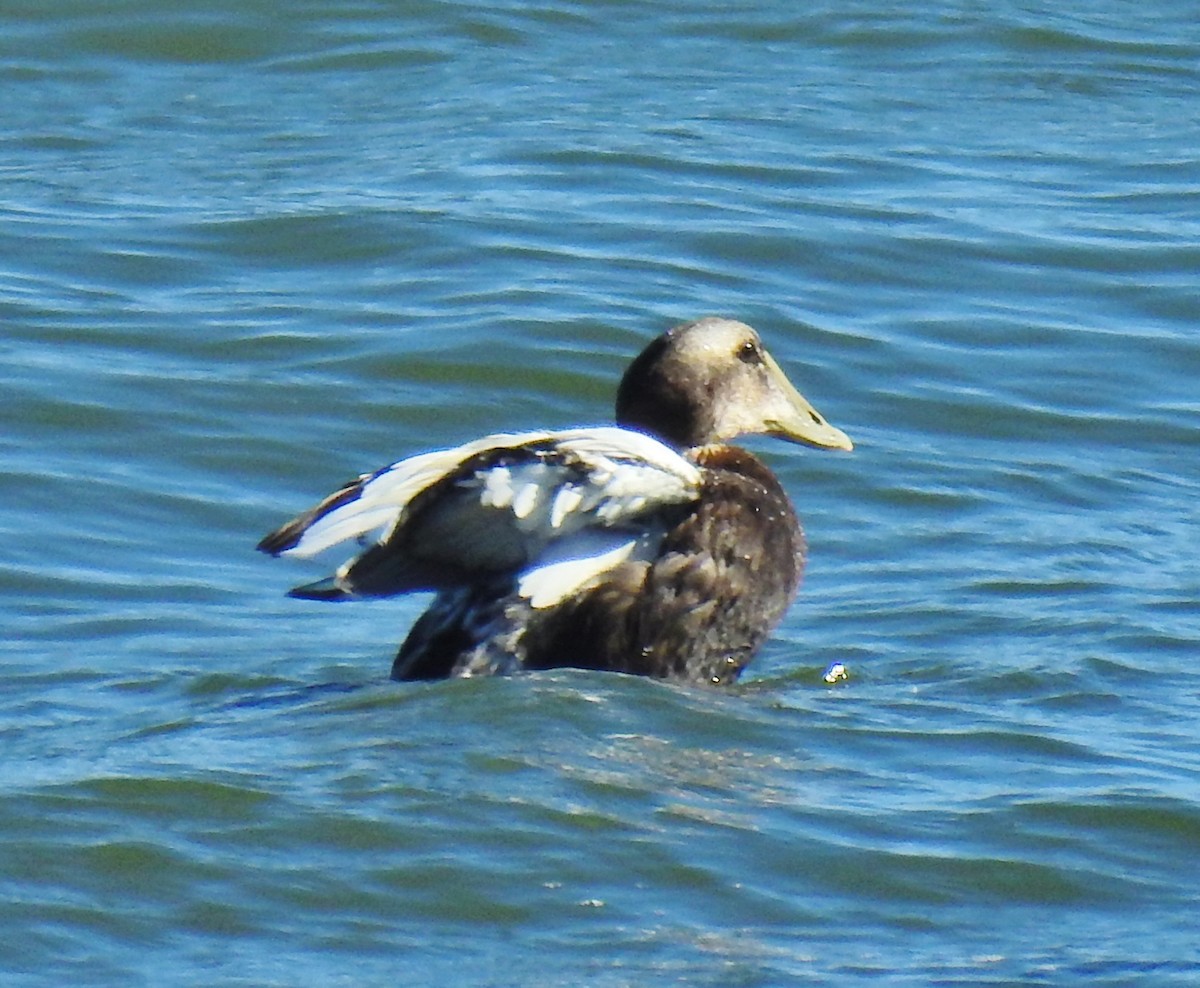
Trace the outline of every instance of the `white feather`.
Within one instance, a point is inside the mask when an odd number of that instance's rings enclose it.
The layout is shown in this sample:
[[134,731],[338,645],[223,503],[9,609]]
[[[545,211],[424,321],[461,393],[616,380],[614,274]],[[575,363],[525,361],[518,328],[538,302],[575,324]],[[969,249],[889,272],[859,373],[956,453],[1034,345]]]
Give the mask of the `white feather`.
[[351,513],[338,509],[315,521],[304,533],[297,545],[285,551],[287,555],[303,558],[310,558],[333,546],[349,540],[355,540],[364,545],[377,542],[395,521],[399,509],[386,505],[376,505]]
[[559,489],[555,494],[551,510],[550,524],[553,529],[561,528],[566,517],[572,513],[583,502],[583,494],[575,486],[566,486]]
[[610,530],[590,530],[550,546],[536,564],[522,573],[518,580],[518,591],[535,608],[540,609],[554,606],[590,581],[631,558],[639,547],[645,545],[646,540]]
[[287,554],[305,558],[313,556],[343,541],[355,539],[378,532],[378,538],[383,539],[415,496],[471,457],[493,448],[519,446],[546,439],[552,435],[545,431],[515,434],[495,434],[455,448],[420,454],[392,464],[371,475],[364,475],[361,493],[357,498],[336,508],[312,522],[299,541]]
[[520,481],[521,486],[516,489],[512,501],[512,512],[519,519],[526,519],[532,514],[538,505],[543,488],[544,478],[539,475],[547,473],[545,469],[527,468],[521,471]]
[[697,468],[676,451],[650,436],[631,430],[613,426],[597,427],[562,431],[553,434],[557,442],[581,455],[599,459],[618,460],[628,459],[639,460],[661,472],[691,477],[698,473]]
[[535,555],[548,543],[587,528],[630,525],[655,505],[685,503],[697,496],[700,470],[680,454],[649,436],[615,426],[563,431],[491,435],[455,448],[417,455],[363,477],[358,495],[315,519],[287,554],[307,558],[349,539],[365,543],[387,540],[414,498],[430,486],[461,471],[469,459],[490,451],[533,451],[543,458],[481,468],[459,478],[453,488],[467,497],[455,500],[449,519],[472,520],[481,525],[503,524],[502,518],[471,517],[471,491],[479,510],[510,512],[515,529],[529,539],[530,552]]
[[483,482],[480,494],[480,502],[482,506],[503,509],[513,503],[514,495],[514,487],[511,469],[497,465],[483,474]]

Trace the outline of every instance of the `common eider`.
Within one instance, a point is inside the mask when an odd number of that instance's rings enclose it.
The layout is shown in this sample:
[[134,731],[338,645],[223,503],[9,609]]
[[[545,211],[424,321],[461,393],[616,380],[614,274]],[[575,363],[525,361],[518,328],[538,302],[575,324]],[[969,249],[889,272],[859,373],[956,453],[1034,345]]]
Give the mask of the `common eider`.
[[760,459],[727,441],[742,434],[764,434],[821,447],[851,450],[850,438],[825,420],[788,381],[751,326],[720,317],[678,325],[652,341],[624,372],[616,397],[616,427],[491,435],[455,448],[417,455],[357,478],[259,542],[258,549],[275,556],[309,557],[345,541],[364,549],[327,579],[295,588],[293,597],[333,601],[431,591],[437,595],[405,639],[391,669],[393,679],[413,680],[569,667],[605,670],[709,684],[734,682],[784,614],[798,589],[807,554],[803,531],[781,483]]

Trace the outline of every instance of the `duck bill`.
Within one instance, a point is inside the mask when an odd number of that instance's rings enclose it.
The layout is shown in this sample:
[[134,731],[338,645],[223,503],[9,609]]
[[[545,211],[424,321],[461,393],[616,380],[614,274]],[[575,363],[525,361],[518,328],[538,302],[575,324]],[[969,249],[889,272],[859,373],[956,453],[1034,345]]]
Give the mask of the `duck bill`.
[[843,431],[829,424],[825,419],[794,387],[779,366],[769,354],[763,354],[774,388],[777,400],[764,422],[768,434],[788,440],[830,449],[853,450],[853,443]]

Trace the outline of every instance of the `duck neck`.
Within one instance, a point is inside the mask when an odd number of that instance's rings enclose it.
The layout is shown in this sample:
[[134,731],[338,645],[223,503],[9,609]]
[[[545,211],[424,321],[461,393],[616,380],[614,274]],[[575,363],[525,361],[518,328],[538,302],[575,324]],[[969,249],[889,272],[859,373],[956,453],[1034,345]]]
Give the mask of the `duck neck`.
[[616,420],[619,426],[647,434],[673,448],[680,451],[703,445],[707,438],[692,429],[686,412],[679,412],[656,405],[652,407],[637,407],[618,414]]
[[617,394],[615,416],[618,425],[648,434],[679,450],[684,450],[713,441],[716,437],[711,418],[699,409],[683,384],[664,373],[658,362],[659,341],[655,341],[630,365],[622,379]]

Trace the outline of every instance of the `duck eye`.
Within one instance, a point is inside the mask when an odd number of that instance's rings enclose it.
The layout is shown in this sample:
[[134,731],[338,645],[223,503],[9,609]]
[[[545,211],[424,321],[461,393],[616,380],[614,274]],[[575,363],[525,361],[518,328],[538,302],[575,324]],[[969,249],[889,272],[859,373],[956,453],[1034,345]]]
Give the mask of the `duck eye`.
[[749,364],[756,364],[761,363],[761,353],[756,343],[747,339],[739,348],[737,352],[737,357],[742,361]]

